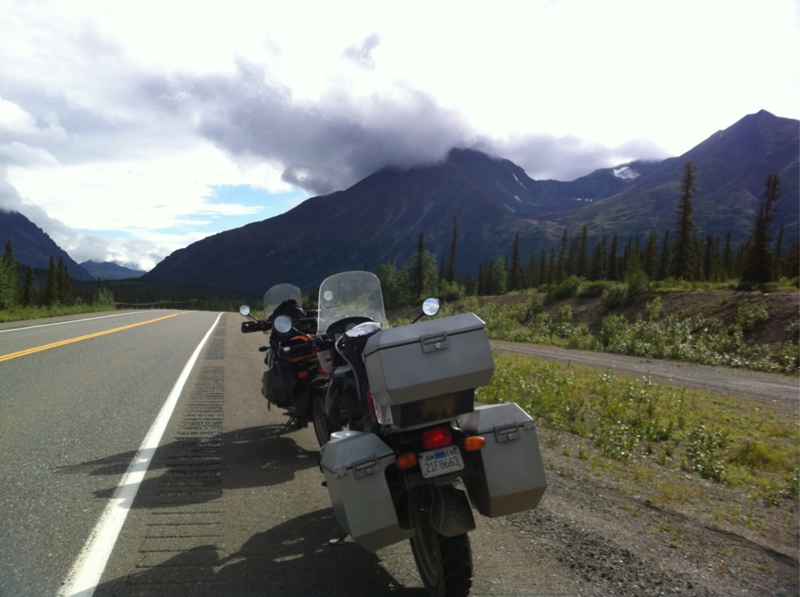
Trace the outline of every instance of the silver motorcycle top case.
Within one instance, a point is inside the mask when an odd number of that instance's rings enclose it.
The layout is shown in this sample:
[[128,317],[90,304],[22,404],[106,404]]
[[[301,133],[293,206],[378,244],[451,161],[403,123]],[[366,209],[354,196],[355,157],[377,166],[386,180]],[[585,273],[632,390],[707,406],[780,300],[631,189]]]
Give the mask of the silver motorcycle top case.
[[470,435],[481,435],[487,442],[481,450],[471,453],[469,457],[477,459],[462,477],[471,501],[478,511],[485,516],[493,518],[535,508],[541,499],[547,486],[536,430],[532,418],[514,403],[477,406],[472,413],[458,417],[457,425]]
[[385,329],[369,338],[363,353],[371,392],[377,402],[386,406],[395,406],[473,389],[489,383],[494,370],[494,363],[484,322],[473,313],[462,314]]
[[415,532],[401,530],[385,476],[385,469],[396,461],[393,450],[374,434],[352,431],[334,433],[331,440],[322,447],[321,465],[332,505],[338,522],[362,547],[372,552],[412,537]]

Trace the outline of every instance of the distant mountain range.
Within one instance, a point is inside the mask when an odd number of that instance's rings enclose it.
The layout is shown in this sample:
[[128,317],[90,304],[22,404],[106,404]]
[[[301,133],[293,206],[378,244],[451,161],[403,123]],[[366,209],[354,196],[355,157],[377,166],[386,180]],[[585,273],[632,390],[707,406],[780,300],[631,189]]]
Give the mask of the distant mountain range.
[[288,282],[306,289],[331,273],[390,262],[400,265],[416,251],[419,233],[423,233],[426,249],[441,256],[448,256],[454,217],[459,221],[457,271],[476,273],[479,263],[510,253],[514,235],[519,232],[523,258],[559,242],[566,227],[571,235],[586,225],[593,241],[603,234],[645,235],[674,228],[680,179],[687,160],[697,166],[694,222],[698,236],[731,234],[735,245],[745,240],[752,229],[767,174],[781,175],[783,195],[778,202],[774,232],[782,222],[786,232],[784,248],[797,239],[800,220],[800,120],[781,118],[763,111],[747,116],[725,130],[716,133],[684,155],[659,162],[637,161],[597,171],[571,182],[533,180],[515,163],[468,149],[453,149],[442,163],[404,170],[388,167],[372,174],[348,189],[309,199],[285,214],[208,237],[172,254],[146,274],[111,263],[76,263],[49,236],[20,213],[0,211],[0,242],[11,239],[15,258],[27,266],[46,270],[50,256],[64,258],[71,276],[77,280],[140,278],[203,287],[224,288],[258,296],[275,283]]
[[525,259],[535,250],[558,243],[566,226],[572,234],[585,225],[595,241],[602,234],[645,235],[674,228],[680,181],[685,162],[690,161],[697,167],[694,221],[698,235],[724,235],[731,231],[734,244],[745,240],[753,224],[767,173],[781,174],[783,197],[777,204],[776,230],[781,221],[786,225],[785,247],[798,237],[800,122],[763,112],[747,116],[681,156],[658,162],[634,162],[595,172],[571,182],[532,180],[517,164],[472,150],[454,148],[443,163],[404,170],[386,167],[345,190],[309,199],[285,214],[211,236],[173,253],[141,278],[226,287],[253,294],[263,293],[270,285],[285,282],[308,288],[333,272],[376,266],[385,262],[404,263],[416,249],[419,233],[424,233],[425,249],[447,257],[455,215],[459,223],[457,271],[476,273],[479,262],[510,253],[514,235],[520,233],[520,247]]
[[90,260],[80,264],[83,268],[91,274],[94,278],[102,280],[115,280],[137,278],[143,275],[145,272],[141,270],[137,270],[122,266],[114,262],[97,262]]
[[4,211],[0,209],[0,243],[4,246],[7,241],[12,240],[13,257],[27,267],[47,270],[49,266],[49,260],[52,255],[56,262],[62,257],[68,269],[70,277],[77,280],[94,280],[93,276],[74,260],[62,249],[40,228],[23,215],[17,212]]

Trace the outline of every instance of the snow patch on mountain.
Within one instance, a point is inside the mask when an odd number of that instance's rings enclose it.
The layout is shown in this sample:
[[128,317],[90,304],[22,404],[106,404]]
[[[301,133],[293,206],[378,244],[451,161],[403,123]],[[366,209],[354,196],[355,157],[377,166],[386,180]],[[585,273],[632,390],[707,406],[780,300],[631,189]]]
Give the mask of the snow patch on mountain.
[[615,177],[623,179],[634,179],[641,175],[639,173],[627,166],[619,168],[612,171]]

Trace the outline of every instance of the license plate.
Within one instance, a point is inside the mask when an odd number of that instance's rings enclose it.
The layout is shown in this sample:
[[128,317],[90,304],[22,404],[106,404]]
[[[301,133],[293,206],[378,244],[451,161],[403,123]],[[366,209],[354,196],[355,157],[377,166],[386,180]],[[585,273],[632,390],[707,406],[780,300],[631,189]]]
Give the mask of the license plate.
[[446,474],[451,472],[464,470],[464,463],[458,446],[450,446],[445,448],[422,453],[419,456],[419,461],[422,474],[424,478],[429,478]]

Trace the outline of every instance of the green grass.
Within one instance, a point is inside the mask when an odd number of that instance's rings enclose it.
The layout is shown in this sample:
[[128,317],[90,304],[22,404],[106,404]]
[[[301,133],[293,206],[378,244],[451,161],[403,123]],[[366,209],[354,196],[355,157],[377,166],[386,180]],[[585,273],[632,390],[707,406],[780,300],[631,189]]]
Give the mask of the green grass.
[[14,307],[10,309],[0,310],[0,323],[53,317],[67,315],[79,314],[96,312],[111,311],[115,310],[114,305],[84,305],[43,307]]
[[[482,306],[474,296],[463,300],[461,310],[473,312],[486,322],[489,335],[494,340],[539,344],[636,356],[763,371],[797,374],[800,370],[800,347],[797,340],[773,346],[756,345],[745,341],[744,334],[769,318],[769,313],[760,305],[738,307],[736,321],[731,325],[724,325],[721,320],[698,315],[680,317],[676,315],[661,317],[660,297],[656,297],[645,306],[647,320],[640,317],[634,322],[630,322],[623,316],[610,313],[604,317],[600,331],[596,337],[585,324],[573,325],[573,312],[569,306],[562,307],[555,318],[546,313],[542,303],[533,298],[519,304],[500,306],[493,302],[486,302]],[[456,310],[451,305],[443,305],[439,317],[455,314]],[[393,321],[394,325],[411,322],[412,317]]]
[[[795,422],[782,420],[775,413],[750,403],[717,395],[658,385],[647,378],[632,380],[618,377],[609,371],[598,373],[592,369],[495,354],[496,368],[491,384],[478,390],[476,398],[487,403],[516,402],[545,428],[570,434],[582,442],[589,442],[600,455],[613,461],[633,461],[637,463],[679,469],[689,475],[748,490],[752,498],[771,506],[779,505],[785,497],[795,501],[798,496],[798,460],[800,456],[800,433]],[[680,489],[663,487],[671,496]],[[645,473],[640,470],[636,475],[644,479]],[[583,449],[580,458],[588,458]]]

